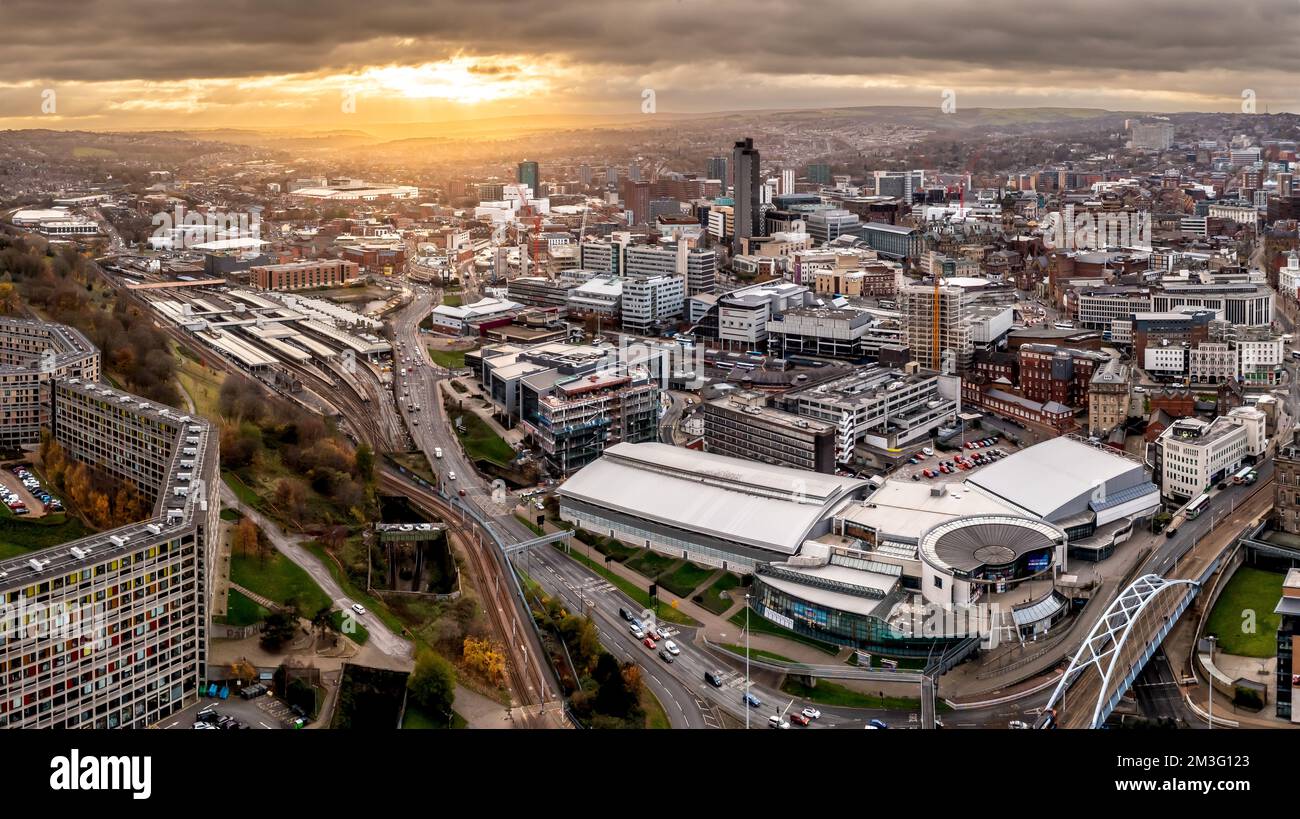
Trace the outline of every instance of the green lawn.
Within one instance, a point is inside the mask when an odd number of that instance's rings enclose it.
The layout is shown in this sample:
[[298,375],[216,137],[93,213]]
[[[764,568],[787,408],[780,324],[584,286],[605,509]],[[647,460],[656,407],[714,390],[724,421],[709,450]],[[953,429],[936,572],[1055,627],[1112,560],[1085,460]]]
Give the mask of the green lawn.
[[[470,458],[487,460],[507,467],[515,457],[516,453],[495,431],[491,426],[471,410],[456,409],[454,400],[449,400],[447,410],[457,434]],[[454,424],[456,418],[461,419],[465,431]]]
[[591,547],[603,555],[612,555],[617,562],[623,562],[635,554],[637,550],[627,546],[615,539],[607,538],[586,530],[577,529],[574,534],[575,538],[583,545],[575,548]]
[[276,552],[264,561],[257,556],[231,555],[231,582],[283,605],[294,605],[299,615],[309,618],[324,606],[333,605],[331,600],[307,573],[282,554]]
[[695,589],[717,570],[711,567],[700,566],[685,560],[678,568],[670,573],[660,576],[658,583],[680,597],[689,598]]
[[678,561],[676,558],[664,556],[647,549],[635,557],[626,561],[624,565],[650,579],[654,579]]
[[[802,635],[773,623],[755,612],[750,612],[748,619],[748,624],[751,631],[780,637],[804,644],[831,655],[838,654],[840,649],[835,645]],[[732,616],[729,621],[743,629],[746,624],[746,614],[744,608]]]
[[26,555],[30,551],[44,549],[84,537],[90,533],[80,519],[65,512],[55,513],[36,518],[14,516],[7,507],[0,504],[0,546],[0,559]]
[[229,625],[238,627],[250,625],[262,621],[270,612],[264,607],[250,599],[235,589],[230,589],[228,593],[227,612],[224,618],[224,622]]
[[463,302],[461,296],[449,293],[444,293],[442,303],[447,306],[457,307],[462,306]]
[[[797,661],[776,653],[755,648],[749,648],[749,657],[756,659],[766,659],[786,663],[796,663]],[[746,654],[746,647],[742,644],[722,644],[720,647],[729,651],[743,658]]]
[[517,514],[514,517],[535,534],[539,536],[543,535],[545,533],[543,527],[539,526],[526,518],[525,518]]
[[220,513],[220,517],[223,521],[232,522],[238,522],[243,516],[239,510],[231,508],[223,508]]
[[1206,634],[1217,635],[1221,649],[1227,653],[1240,656],[1266,658],[1276,656],[1276,634],[1281,616],[1272,613],[1281,595],[1283,574],[1242,566],[1233,575],[1221,593],[1206,625]]
[[224,481],[242,503],[254,508],[261,508],[261,499],[253,489],[246,484],[233,472],[228,470],[221,473]]
[[[847,707],[897,710],[920,710],[920,701],[916,698],[883,696],[856,691],[839,684],[826,680],[819,680],[815,687],[810,687],[798,681],[787,677],[781,688],[783,692],[795,697],[826,705]],[[940,699],[936,704],[936,710],[942,712],[952,710]]]
[[[568,555],[583,564],[617,587],[633,600],[644,607],[649,608],[650,600],[648,592],[615,573],[607,569],[600,563],[587,558],[580,548],[574,548]],[[694,619],[668,605],[662,603],[658,606],[657,617],[667,622],[694,627],[699,625]]]
[[736,575],[729,572],[723,574],[699,595],[700,600],[695,601],[714,614],[720,615],[730,608],[736,600],[731,597],[725,598],[720,595],[723,591],[729,592],[741,586],[741,579]]
[[644,725],[648,729],[671,729],[671,723],[662,705],[652,692],[643,684],[641,689],[640,704],[646,716]]
[[447,369],[459,369],[465,366],[465,351],[449,351],[439,350],[429,347],[428,351],[433,362]]
[[[345,635],[358,645],[364,645],[368,640],[369,634],[367,629],[359,622],[354,619],[352,623],[353,632]],[[343,624],[344,612],[336,610],[331,613],[331,618],[334,628],[343,634]]]
[[[448,728],[445,718],[432,716],[427,714],[414,705],[408,702],[402,721],[401,729],[423,729],[428,730]],[[463,729],[467,727],[467,721],[453,709],[451,729]]]

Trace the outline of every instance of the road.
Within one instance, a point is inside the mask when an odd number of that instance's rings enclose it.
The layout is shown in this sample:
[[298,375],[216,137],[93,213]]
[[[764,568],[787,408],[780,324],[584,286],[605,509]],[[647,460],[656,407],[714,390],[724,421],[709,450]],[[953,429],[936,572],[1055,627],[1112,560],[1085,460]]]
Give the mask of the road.
[[406,661],[412,657],[412,648],[410,643],[390,630],[384,622],[369,610],[363,615],[358,615],[350,609],[354,601],[345,594],[325,565],[281,529],[279,525],[244,503],[222,482],[221,490],[223,505],[237,510],[254,521],[279,552],[307,572],[345,614],[351,612],[356,621],[365,627],[369,634],[367,644],[396,659]]

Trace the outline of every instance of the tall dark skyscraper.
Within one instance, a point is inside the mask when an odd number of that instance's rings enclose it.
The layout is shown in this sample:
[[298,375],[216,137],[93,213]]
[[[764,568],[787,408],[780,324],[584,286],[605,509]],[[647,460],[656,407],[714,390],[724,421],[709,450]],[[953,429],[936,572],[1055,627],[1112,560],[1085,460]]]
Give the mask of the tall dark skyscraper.
[[740,239],[761,235],[760,187],[760,155],[758,150],[754,148],[752,138],[746,138],[735,143],[732,156],[732,164],[734,175],[734,221],[733,252],[740,252]]
[[724,196],[730,184],[727,174],[728,170],[727,159],[725,156],[715,156],[708,159],[706,178],[720,180],[722,184],[722,189]]
[[518,164],[517,182],[527,185],[532,189],[534,196],[541,197],[539,171],[538,162],[525,160]]

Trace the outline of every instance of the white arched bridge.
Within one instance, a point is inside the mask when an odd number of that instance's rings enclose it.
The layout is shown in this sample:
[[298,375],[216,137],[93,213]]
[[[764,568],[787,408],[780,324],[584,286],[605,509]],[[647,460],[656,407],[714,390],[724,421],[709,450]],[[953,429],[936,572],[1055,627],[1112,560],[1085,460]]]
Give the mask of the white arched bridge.
[[1107,608],[1073,657],[1046,706],[1057,711],[1056,725],[1063,728],[1099,728],[1111,713],[1140,671],[1199,591],[1199,584],[1193,580],[1165,578],[1155,574],[1146,574],[1133,581]]

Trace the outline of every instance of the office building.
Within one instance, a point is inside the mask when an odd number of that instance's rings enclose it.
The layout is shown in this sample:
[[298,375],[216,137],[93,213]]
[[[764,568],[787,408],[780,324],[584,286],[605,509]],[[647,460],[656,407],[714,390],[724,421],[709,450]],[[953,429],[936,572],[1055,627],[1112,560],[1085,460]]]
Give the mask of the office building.
[[718,180],[721,184],[724,196],[732,183],[728,175],[728,160],[726,156],[712,156],[708,161],[706,173],[709,180]]
[[812,163],[807,166],[806,175],[808,182],[815,184],[828,186],[832,183],[831,172],[831,165],[823,163]]
[[660,399],[659,384],[644,366],[621,363],[614,367],[585,374],[565,374],[559,369],[525,376],[522,386],[521,424],[538,453],[555,476],[567,477],[600,457],[606,448],[621,442],[637,443],[657,440]]
[[735,175],[732,196],[735,212],[735,224],[733,236],[733,252],[739,253],[741,249],[741,240],[762,234],[760,203],[761,199],[760,164],[759,151],[754,148],[752,138],[746,138],[735,143],[732,156],[732,166]]
[[836,467],[835,454],[836,427],[832,424],[804,417],[769,406],[769,396],[758,392],[742,391],[705,403],[703,407],[705,451],[755,461],[833,475]]
[[1293,723],[1300,723],[1300,713],[1293,708],[1294,692],[1300,685],[1300,674],[1296,673],[1295,658],[1300,652],[1300,568],[1291,568],[1284,577],[1280,598],[1273,612],[1279,616],[1279,624],[1276,636],[1277,653],[1276,666],[1276,715]]
[[1159,121],[1157,122],[1139,123],[1133,124],[1131,128],[1131,144],[1134,149],[1143,150],[1166,150],[1173,145],[1174,127],[1172,123]]
[[1222,416],[1210,422],[1195,417],[1177,419],[1157,437],[1155,462],[1163,496],[1175,499],[1192,499],[1209,490],[1218,482],[1229,477],[1240,468],[1248,454],[1248,430],[1245,424],[1235,422],[1228,417]]
[[931,284],[918,283],[905,285],[899,288],[899,306],[905,342],[912,351],[914,358],[922,368],[947,373],[965,373],[975,350],[965,288],[959,286],[944,284],[938,288],[938,319],[936,332],[936,288]]
[[251,285],[262,290],[287,291],[341,286],[349,283],[357,277],[359,269],[358,263],[341,259],[326,259],[322,260],[308,260],[283,264],[253,266],[249,271]]
[[1131,369],[1117,358],[1111,358],[1094,371],[1088,387],[1089,431],[1090,435],[1104,435],[1124,423],[1128,419],[1131,403]]
[[649,279],[625,279],[622,288],[622,326],[625,331],[640,334],[654,334],[683,316],[686,295],[684,279],[673,276],[657,276]]
[[868,365],[839,378],[788,392],[779,398],[779,407],[789,412],[834,424],[837,428],[836,455],[838,462],[847,463],[853,459],[855,446],[861,444],[879,451],[896,450],[930,437],[939,425],[951,422],[956,411],[955,394],[948,398],[940,391],[940,377],[934,372],[895,369],[878,365]]
[[526,160],[518,163],[517,174],[517,182],[526,186],[532,191],[534,196],[541,197],[539,167],[538,162]]

